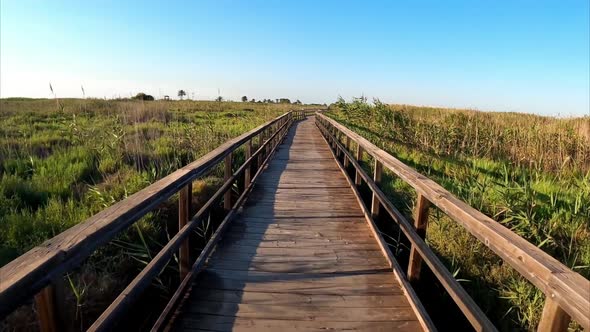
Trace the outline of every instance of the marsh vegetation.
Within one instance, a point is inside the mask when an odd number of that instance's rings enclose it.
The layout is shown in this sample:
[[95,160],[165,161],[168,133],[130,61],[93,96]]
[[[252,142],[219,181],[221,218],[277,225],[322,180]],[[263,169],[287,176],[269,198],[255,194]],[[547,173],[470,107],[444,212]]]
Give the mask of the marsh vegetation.
[[[590,118],[558,119],[527,114],[483,112],[398,105],[386,105],[375,100],[372,104],[362,97],[349,102],[341,100],[332,105],[328,115],[339,121],[402,161],[440,184],[458,197],[540,248],[586,278],[590,278]],[[534,330],[539,321],[544,301],[544,295],[469,233],[438,210],[433,210],[430,215],[426,239],[429,244],[492,320],[503,330]],[[416,192],[407,184],[387,171],[382,180],[382,188],[392,201],[408,218],[412,218]],[[395,253],[402,259],[409,251],[408,244],[397,228],[382,229]],[[364,165],[369,169],[372,165],[367,159]],[[444,291],[440,288],[440,295],[444,297]]]

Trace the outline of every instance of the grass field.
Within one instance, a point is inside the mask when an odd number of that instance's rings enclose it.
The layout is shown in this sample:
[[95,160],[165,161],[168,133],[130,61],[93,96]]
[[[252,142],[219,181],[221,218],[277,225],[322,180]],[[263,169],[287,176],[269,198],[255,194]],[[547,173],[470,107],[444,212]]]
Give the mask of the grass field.
[[[229,139],[249,130],[293,108],[287,104],[275,104],[189,101],[143,101],[86,99],[49,100],[45,99],[15,99],[0,99],[0,267],[36,245],[52,237],[201,156]],[[161,207],[157,213],[151,213],[110,244],[99,250],[79,269],[66,277],[68,299],[76,319],[73,323],[81,329],[88,326],[128,282],[169,239],[167,223],[177,224],[174,198],[168,203],[172,208]],[[215,172],[194,185],[195,206],[201,204],[221,182]],[[9,316],[8,324],[23,329],[36,328],[36,322],[28,306]],[[155,287],[164,292],[178,276],[173,270],[168,281],[163,274]]]
[[[287,104],[179,101],[146,101],[83,99],[14,99],[0,99],[0,267],[36,245],[152,183],[224,142],[293,108]],[[341,100],[332,106],[329,114],[409,165],[438,182],[459,197],[541,248],[587,278],[590,274],[590,118],[557,119],[514,113],[495,113],[367,103],[363,98],[348,103]],[[501,330],[534,329],[540,317],[544,296],[462,228],[438,211],[430,213],[427,241]],[[176,223],[176,203],[173,197],[168,204],[149,214],[110,244],[100,249],[80,268],[66,276],[67,296],[75,328],[86,328],[170,237],[168,222]],[[407,185],[387,172],[382,181],[384,190],[400,210],[410,217],[416,193]],[[220,185],[219,173],[214,172],[194,185],[193,189],[197,206]],[[173,263],[154,283],[150,297],[161,297],[179,279]],[[22,329],[36,329],[31,306],[23,306],[4,322]],[[409,247],[392,233],[388,239],[397,254],[406,255]],[[138,315],[149,316],[148,307]]]
[[[383,104],[377,101],[370,103],[361,98],[348,102],[341,100],[331,106],[329,115],[370,140],[375,144],[437,182],[469,204],[485,213],[584,276],[590,279],[590,117],[571,119],[557,119],[517,113],[495,113]],[[443,260],[492,320],[503,330],[533,330],[538,323],[544,300],[544,295],[462,228],[436,209],[430,215],[427,242]],[[399,209],[410,219],[416,194],[407,184],[388,172],[382,181],[383,189]],[[408,254],[408,246],[394,234],[390,234],[389,241],[398,255]]]

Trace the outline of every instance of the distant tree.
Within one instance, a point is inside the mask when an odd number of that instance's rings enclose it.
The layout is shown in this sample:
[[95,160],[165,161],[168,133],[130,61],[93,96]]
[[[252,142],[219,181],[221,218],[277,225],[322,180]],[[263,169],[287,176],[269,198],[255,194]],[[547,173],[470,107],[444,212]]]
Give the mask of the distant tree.
[[150,95],[146,94],[142,92],[141,92],[137,94],[133,98],[133,99],[140,100],[149,101],[153,101],[154,99],[154,97]]
[[294,103],[294,104],[301,105],[302,103],[298,98]]
[[187,93],[183,90],[182,89],[178,91],[178,97],[182,100],[185,95],[186,97]]
[[249,101],[252,103],[256,102],[257,101],[253,98]]
[[242,102],[247,102],[248,100],[247,96],[242,96],[241,99]]
[[289,104],[291,103],[290,99],[286,98],[281,98],[276,101],[279,103],[284,103]]
[[217,102],[222,102],[223,101],[223,97],[222,96],[218,96],[216,99]]

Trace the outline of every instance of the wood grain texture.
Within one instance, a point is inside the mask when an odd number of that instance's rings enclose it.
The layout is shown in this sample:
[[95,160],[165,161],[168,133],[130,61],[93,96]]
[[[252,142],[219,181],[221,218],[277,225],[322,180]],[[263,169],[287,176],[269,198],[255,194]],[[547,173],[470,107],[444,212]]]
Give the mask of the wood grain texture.
[[295,124],[256,184],[240,214],[227,231],[208,261],[207,269],[198,276],[176,322],[176,329],[205,329],[242,331],[288,329],[320,330],[324,329],[385,330],[421,330],[420,324],[392,271],[364,220],[364,216],[351,190],[312,119],[308,119]]

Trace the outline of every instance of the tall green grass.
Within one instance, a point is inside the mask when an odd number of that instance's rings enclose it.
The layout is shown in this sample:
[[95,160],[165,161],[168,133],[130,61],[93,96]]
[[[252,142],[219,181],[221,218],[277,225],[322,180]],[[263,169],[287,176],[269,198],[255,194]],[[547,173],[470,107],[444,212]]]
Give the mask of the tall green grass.
[[[585,277],[590,277],[590,118],[560,119],[513,113],[488,113],[465,110],[426,108],[403,105],[386,105],[379,102],[369,103],[362,97],[349,103],[341,100],[331,106],[329,115],[365,137],[403,162],[436,181],[463,200],[504,225]],[[521,329],[533,330],[538,324],[544,301],[543,294],[496,256],[486,247],[440,211],[434,209],[430,215],[427,242],[442,259],[489,316],[503,330]],[[382,187],[394,204],[410,218],[416,194],[411,187],[391,174],[385,174]],[[394,235],[390,240],[399,253],[407,252],[407,246],[399,245]]]

